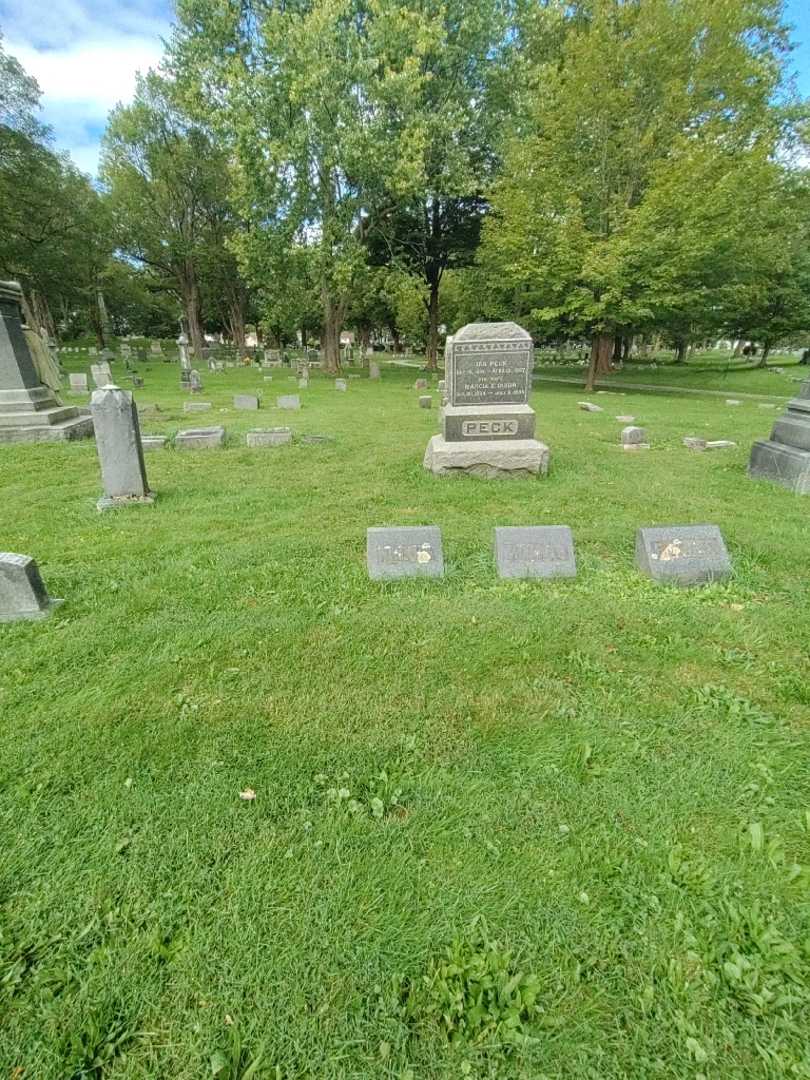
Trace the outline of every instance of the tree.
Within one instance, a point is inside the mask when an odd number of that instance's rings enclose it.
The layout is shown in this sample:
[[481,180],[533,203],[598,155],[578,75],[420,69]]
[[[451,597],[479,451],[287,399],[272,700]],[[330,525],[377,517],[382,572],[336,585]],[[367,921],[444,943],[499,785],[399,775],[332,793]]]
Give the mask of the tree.
[[[494,211],[486,227],[485,259],[500,288],[508,287],[546,332],[590,335],[593,344],[587,385],[610,368],[615,336],[656,325],[659,298],[639,271],[650,230],[639,227],[640,214],[658,185],[666,185],[668,171],[697,156],[704,161],[713,155],[732,171],[752,153],[770,155],[778,143],[782,115],[776,102],[782,83],[788,33],[780,19],[781,5],[770,0],[733,0],[710,6],[698,0],[645,0],[644,4],[609,0],[585,0],[568,5],[560,57],[549,63],[544,42],[538,46],[542,59],[532,73],[524,128],[509,142],[503,175],[493,194]],[[696,274],[697,264],[685,265],[686,244],[680,243],[681,273],[686,279]],[[673,277],[670,292],[679,288]]]
[[172,81],[152,72],[138,80],[133,104],[114,109],[104,136],[101,175],[109,189],[118,247],[128,256],[149,269],[156,278],[177,289],[187,321],[193,351],[200,359],[203,342],[203,319],[201,307],[201,275],[203,262],[225,257],[223,221],[229,217],[228,198],[229,185],[227,153],[203,126],[190,120],[180,106]]

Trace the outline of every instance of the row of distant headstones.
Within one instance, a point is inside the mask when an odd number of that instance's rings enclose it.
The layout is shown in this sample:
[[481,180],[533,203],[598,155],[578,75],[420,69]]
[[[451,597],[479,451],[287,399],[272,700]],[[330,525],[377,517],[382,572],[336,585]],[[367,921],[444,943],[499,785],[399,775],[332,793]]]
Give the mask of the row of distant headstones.
[[[730,559],[719,527],[710,525],[643,528],[638,530],[636,541],[636,563],[641,571],[656,581],[688,586],[723,580],[731,574]],[[496,527],[494,541],[496,566],[500,578],[571,578],[577,574],[572,531],[565,526]],[[436,526],[408,526],[404,527],[375,527],[367,530],[367,564],[370,577],[375,580],[390,580],[414,577],[441,577],[445,573],[441,530]],[[0,552],[0,622],[43,618],[60,602],[50,599],[35,562],[31,557]]]
[[[636,534],[635,558],[640,570],[655,581],[690,586],[723,580],[731,574],[731,561],[720,530],[714,525],[641,527]],[[536,579],[569,578],[577,576],[573,531],[567,526],[509,526],[494,528],[494,551],[498,574],[501,578]],[[398,527],[375,527],[367,529],[367,565],[369,576],[376,581],[415,577],[441,577],[444,573],[444,557],[441,531],[438,526],[402,526]]]

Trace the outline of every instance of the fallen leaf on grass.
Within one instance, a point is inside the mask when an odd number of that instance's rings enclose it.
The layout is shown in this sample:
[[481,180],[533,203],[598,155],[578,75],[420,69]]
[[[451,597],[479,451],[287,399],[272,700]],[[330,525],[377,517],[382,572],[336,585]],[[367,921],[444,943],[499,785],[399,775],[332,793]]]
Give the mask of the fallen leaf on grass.
[[244,790],[239,792],[239,796],[241,800],[246,801],[254,801],[256,798],[256,792],[251,788],[247,788]]

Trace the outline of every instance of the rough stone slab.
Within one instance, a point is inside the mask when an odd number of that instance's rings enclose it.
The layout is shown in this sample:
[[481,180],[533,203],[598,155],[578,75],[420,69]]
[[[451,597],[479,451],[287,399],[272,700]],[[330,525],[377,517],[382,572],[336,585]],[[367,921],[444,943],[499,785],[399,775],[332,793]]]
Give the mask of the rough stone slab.
[[234,395],[233,402],[234,408],[241,410],[249,410],[254,411],[259,409],[259,398],[254,395],[242,394]]
[[317,445],[334,443],[335,441],[334,437],[326,435],[314,434],[303,434],[298,437],[298,441],[304,445]]
[[718,527],[713,525],[689,525],[683,526],[648,527],[639,529],[636,538],[636,563],[641,571],[658,583],[669,583],[681,586],[693,586],[726,579],[731,574],[731,562],[725,543]]
[[341,378],[337,378],[334,382],[334,386],[335,390],[343,392],[347,391],[348,387],[348,383],[346,379]]
[[533,439],[535,435],[536,415],[533,409],[527,405],[504,405],[458,406],[446,405],[442,414],[442,432],[447,442],[460,442]]
[[299,395],[282,395],[277,398],[276,404],[278,408],[288,410],[297,410],[301,408],[301,404]]
[[35,560],[28,556],[11,553],[0,553],[0,623],[22,620],[33,620],[45,618],[59,601],[51,600],[42,580]]
[[370,578],[374,580],[389,580],[410,577],[441,577],[444,572],[444,564],[441,531],[437,526],[404,526],[400,527],[372,527],[367,530],[367,565]]
[[428,389],[428,382],[426,378],[417,378],[414,384],[414,389]]
[[91,365],[91,374],[96,387],[99,388],[107,385],[113,382],[110,365],[106,363]]
[[141,441],[143,452],[165,449],[168,442],[168,437],[155,435],[141,435]]
[[420,408],[425,409],[431,409],[432,405],[432,397],[426,395],[420,396],[418,400]]
[[633,424],[635,420],[635,417],[630,415],[619,415],[615,417],[617,421],[628,424]]
[[769,440],[759,440],[753,444],[748,470],[748,476],[758,479],[767,479],[784,487],[796,494],[810,494],[810,452]]
[[265,429],[255,429],[251,430],[246,433],[246,445],[251,448],[273,447],[290,443],[292,442],[292,429],[285,427]]
[[198,413],[211,410],[213,406],[211,402],[184,402],[183,407],[183,411],[186,413]]
[[157,497],[155,493],[150,492],[142,496],[120,496],[116,497],[104,495],[96,502],[98,512],[104,512],[109,510],[142,505],[153,505]]
[[707,441],[704,448],[708,451],[713,450],[727,449],[736,448],[737,444],[736,442],[729,440],[715,440],[711,441]]
[[518,526],[514,527],[496,527],[494,531],[495,555],[499,578],[539,578],[574,577],[577,573],[572,531],[567,526]]
[[519,440],[464,442],[449,442],[441,435],[435,435],[428,443],[423,463],[424,467],[436,475],[445,475],[458,472],[489,479],[538,475],[547,475],[550,463],[550,449],[544,444],[536,440]]
[[107,500],[129,502],[148,499],[150,495],[144,462],[137,409],[130,393],[115,386],[111,385],[94,391],[91,400],[91,409],[104,491],[103,506],[99,503],[99,509],[107,508]]
[[36,420],[30,423],[8,426],[0,423],[0,444],[11,443],[30,443],[67,441],[94,436],[93,422],[87,410],[66,409],[56,406],[50,414],[37,413]]
[[683,437],[683,445],[691,449],[699,451],[705,451],[707,444],[707,439],[696,437]]
[[738,406],[742,404],[741,400],[735,399],[726,399],[724,403],[728,406]]
[[581,401],[577,403],[581,410],[592,413],[600,413],[604,411],[602,407],[590,402]]
[[190,429],[178,432],[175,441],[175,449],[200,449],[219,448],[223,446],[225,434],[224,428],[220,426],[206,428]]

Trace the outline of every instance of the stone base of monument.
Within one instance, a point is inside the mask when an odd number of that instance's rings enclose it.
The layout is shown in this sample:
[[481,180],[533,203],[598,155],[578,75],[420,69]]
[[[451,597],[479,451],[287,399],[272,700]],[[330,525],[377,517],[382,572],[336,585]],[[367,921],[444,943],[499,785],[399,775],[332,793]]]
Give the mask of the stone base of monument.
[[93,436],[93,423],[89,411],[82,407],[61,405],[49,389],[43,386],[28,389],[0,390],[0,443],[39,442],[63,441]]
[[153,505],[157,497],[155,493],[151,492],[142,496],[123,496],[119,497],[107,496],[102,496],[97,502],[97,511],[102,512],[109,510],[131,506],[149,505]]
[[810,494],[810,451],[768,440],[758,440],[753,445],[748,470],[749,477],[767,479],[783,486],[797,494]]
[[526,476],[547,475],[550,462],[550,448],[536,439],[482,439],[460,442],[448,441],[440,434],[432,437],[426,449],[423,466],[436,475],[446,475],[459,472],[488,479]]

